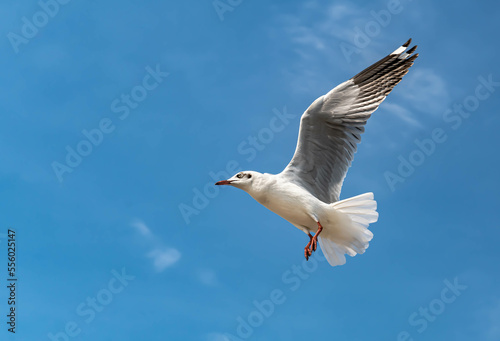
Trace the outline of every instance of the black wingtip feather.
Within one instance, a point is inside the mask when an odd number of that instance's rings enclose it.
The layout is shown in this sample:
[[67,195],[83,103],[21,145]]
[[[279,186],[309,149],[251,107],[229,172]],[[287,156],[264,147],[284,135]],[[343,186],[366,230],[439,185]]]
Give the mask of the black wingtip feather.
[[[415,45],[406,52],[403,52],[399,54],[391,54],[387,56],[375,63],[365,69],[351,78],[354,83],[359,86],[362,86],[368,82],[375,77],[375,78],[379,77],[381,73],[388,73],[395,69],[399,68],[403,65],[406,65],[402,68],[408,68],[412,65],[414,60],[418,57],[418,54],[411,55],[416,49],[418,45]],[[406,49],[411,42],[411,37],[406,43],[401,45]],[[405,58],[401,58],[399,57],[404,54]],[[389,91],[389,93],[392,89],[392,86]]]
[[409,54],[412,54],[417,48],[418,45],[416,45],[414,46],[406,52]]
[[417,52],[416,54],[415,54],[409,58],[408,57],[407,61],[411,62],[415,60],[419,55]]

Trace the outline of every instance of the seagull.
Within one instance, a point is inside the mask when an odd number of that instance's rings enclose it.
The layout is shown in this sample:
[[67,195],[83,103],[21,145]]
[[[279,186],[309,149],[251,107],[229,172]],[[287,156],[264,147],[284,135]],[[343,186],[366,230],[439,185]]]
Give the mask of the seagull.
[[415,52],[417,45],[409,49],[411,38],[393,52],[317,99],[308,108],[301,117],[298,141],[293,158],[284,170],[278,174],[261,173],[254,171],[243,171],[236,174],[229,179],[218,182],[214,185],[229,185],[243,190],[268,209],[277,214],[308,235],[309,241],[304,249],[304,255],[307,261],[319,244],[330,266],[344,265],[346,261],[345,254],[352,256],[365,253],[374,234],[368,229],[369,224],[374,223],[378,220],[377,205],[372,192],[338,201],[344,179],[351,164],[366,123],[369,118],[395,86],[409,70],[418,56]]

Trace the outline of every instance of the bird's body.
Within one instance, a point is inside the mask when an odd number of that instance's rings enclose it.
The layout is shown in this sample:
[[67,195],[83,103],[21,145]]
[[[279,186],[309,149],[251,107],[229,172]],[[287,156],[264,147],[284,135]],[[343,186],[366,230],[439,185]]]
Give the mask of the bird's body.
[[344,253],[352,255],[363,252],[374,235],[366,228],[368,224],[377,220],[376,204],[371,193],[330,204],[321,201],[304,188],[288,180],[286,174],[280,173],[275,175],[266,173],[262,174],[254,171],[245,171],[246,176],[250,176],[252,180],[251,186],[241,185],[235,185],[250,194],[255,200],[293,225],[307,234],[317,233],[319,226],[317,222],[321,222],[322,230],[320,242],[327,258],[335,259],[335,265],[343,264],[345,260]]
[[247,191],[254,199],[267,208],[291,223],[306,233],[311,232],[316,232],[317,228],[317,224],[313,217],[323,217],[328,207],[328,205],[320,201],[303,188],[291,182],[284,181],[281,174],[274,175],[272,174],[261,174],[261,185],[253,187]]
[[333,266],[345,264],[345,253],[351,256],[364,253],[373,235],[367,227],[378,219],[377,206],[372,193],[367,193],[354,197],[339,201],[340,190],[347,171],[351,164],[367,120],[394,87],[408,71],[418,54],[412,55],[417,46],[406,51],[411,39],[395,51],[313,102],[302,116],[298,142],[294,156],[289,164],[281,173],[276,175],[251,171],[240,172],[228,180],[218,181],[216,185],[230,185],[244,190],[265,207],[285,219],[308,235],[310,240],[305,249],[306,260],[315,251],[318,241],[329,263]]

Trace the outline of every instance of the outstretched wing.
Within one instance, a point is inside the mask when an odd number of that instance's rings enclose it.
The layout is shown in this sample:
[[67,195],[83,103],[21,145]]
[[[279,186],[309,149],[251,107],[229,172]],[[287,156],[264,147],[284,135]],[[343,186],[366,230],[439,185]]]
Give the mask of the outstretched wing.
[[289,180],[305,188],[322,201],[328,203],[338,201],[342,184],[348,169],[351,164],[366,123],[370,116],[407,72],[419,54],[413,54],[417,45],[406,51],[411,39],[392,53],[359,73],[349,80],[339,85],[325,95],[315,100],[302,116],[297,147],[294,155],[291,161],[281,174]]

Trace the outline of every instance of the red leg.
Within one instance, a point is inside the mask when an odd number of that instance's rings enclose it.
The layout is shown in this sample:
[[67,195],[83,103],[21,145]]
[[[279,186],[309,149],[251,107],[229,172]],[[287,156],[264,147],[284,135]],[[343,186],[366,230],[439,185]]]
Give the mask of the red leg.
[[308,261],[309,256],[311,256],[312,252],[310,249],[311,244],[312,244],[313,237],[309,232],[308,235],[310,239],[309,243],[306,246],[304,250],[305,254],[306,261],[307,259]]
[[313,237],[309,232],[308,235],[310,239],[310,240],[306,247],[305,248],[305,257],[307,261],[312,254],[312,252],[316,251],[317,248],[318,238],[323,228],[319,222],[317,222],[318,226],[318,230]]
[[312,243],[312,251],[316,251],[317,247],[318,240],[317,240],[319,236],[323,229],[322,224],[321,226],[320,222],[317,222],[318,226],[318,229],[311,241]]

